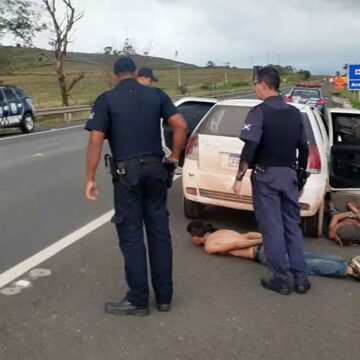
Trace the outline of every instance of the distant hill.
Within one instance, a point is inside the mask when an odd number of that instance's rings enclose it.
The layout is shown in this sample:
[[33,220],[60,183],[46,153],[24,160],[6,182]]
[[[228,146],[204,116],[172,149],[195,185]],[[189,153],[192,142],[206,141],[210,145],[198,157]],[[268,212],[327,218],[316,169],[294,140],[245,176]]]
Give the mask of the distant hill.
[[[53,71],[54,63],[52,52],[48,50],[31,48],[4,47],[0,46],[0,66],[3,71],[0,71],[4,76],[8,73],[16,74],[37,73],[47,73]],[[91,72],[102,71],[105,67],[110,69],[118,56],[89,53],[68,52],[65,62],[66,72],[73,72],[82,71]],[[149,67],[153,69],[174,69],[175,66],[180,65],[182,69],[191,70],[199,67],[195,65],[179,62],[173,60],[157,57],[138,55],[129,56],[134,60],[138,67]]]

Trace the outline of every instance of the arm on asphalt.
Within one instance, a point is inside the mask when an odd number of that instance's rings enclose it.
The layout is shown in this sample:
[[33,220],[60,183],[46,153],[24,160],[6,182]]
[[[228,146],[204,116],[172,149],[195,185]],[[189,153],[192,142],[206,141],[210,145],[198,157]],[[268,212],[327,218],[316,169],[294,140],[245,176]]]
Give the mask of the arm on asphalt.
[[90,200],[97,200],[98,192],[95,180],[95,176],[98,165],[100,160],[105,134],[104,132],[94,130],[90,132],[89,137],[87,149],[87,168],[86,177],[87,177],[85,193],[86,197]]
[[184,118],[180,113],[177,113],[169,117],[167,121],[169,125],[173,128],[173,145],[172,152],[170,156],[171,160],[172,159],[178,160],[180,156],[181,150],[183,149],[186,142],[187,134],[187,124]]

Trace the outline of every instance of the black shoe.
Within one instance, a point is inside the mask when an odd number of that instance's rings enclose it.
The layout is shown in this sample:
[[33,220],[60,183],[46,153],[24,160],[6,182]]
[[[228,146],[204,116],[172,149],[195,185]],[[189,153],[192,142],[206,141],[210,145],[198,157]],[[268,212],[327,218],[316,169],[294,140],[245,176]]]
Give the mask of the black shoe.
[[309,291],[311,287],[311,284],[308,280],[302,284],[295,283],[295,292],[300,294],[304,294],[308,292]]
[[272,278],[268,280],[266,279],[261,279],[261,285],[266,289],[271,290],[283,295],[288,295],[292,292],[292,288],[289,285],[281,284],[273,278]]
[[169,312],[171,309],[171,304],[169,303],[158,303],[157,306],[158,310],[162,312]]
[[148,307],[142,307],[131,304],[126,298],[119,302],[114,301],[110,301],[105,303],[105,312],[116,315],[126,315],[145,316],[149,314],[149,310]]

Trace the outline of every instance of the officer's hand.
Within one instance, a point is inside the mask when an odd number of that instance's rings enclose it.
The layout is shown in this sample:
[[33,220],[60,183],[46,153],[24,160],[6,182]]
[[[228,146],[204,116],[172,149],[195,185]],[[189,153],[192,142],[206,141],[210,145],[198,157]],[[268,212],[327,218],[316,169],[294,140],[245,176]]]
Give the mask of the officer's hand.
[[93,181],[87,180],[85,188],[85,195],[87,199],[92,201],[96,201],[99,194],[99,192],[97,186],[96,181]]
[[235,194],[237,194],[239,197],[240,195],[242,185],[242,181],[238,181],[236,179],[235,181],[232,188]]
[[165,157],[165,162],[168,163],[174,164],[175,167],[179,166],[178,165],[178,158],[176,158],[170,155],[171,156]]

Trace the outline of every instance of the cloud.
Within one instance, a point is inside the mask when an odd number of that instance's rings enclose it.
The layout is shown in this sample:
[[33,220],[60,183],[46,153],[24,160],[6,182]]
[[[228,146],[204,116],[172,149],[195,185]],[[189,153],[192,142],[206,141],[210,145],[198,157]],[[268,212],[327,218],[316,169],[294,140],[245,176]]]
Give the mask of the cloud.
[[[124,3],[114,0],[103,2],[95,0],[77,0],[73,3],[86,12],[84,18],[78,23],[71,46],[72,50],[92,52],[100,51],[107,45],[120,48],[127,36],[133,41],[138,51],[142,52],[151,46],[151,54],[158,56],[173,58],[176,50],[179,54],[177,59],[204,66],[209,59],[219,64],[229,61],[231,65],[247,67],[252,63],[264,64],[269,61],[277,64],[279,57],[282,64],[289,64],[299,68],[307,68],[316,73],[331,73],[340,68],[344,63],[360,61],[360,56],[357,49],[360,36],[360,0],[279,0],[272,2],[265,0],[226,0],[222,1],[214,0],[201,1],[195,0],[140,0]],[[38,41],[46,44],[44,37]]]

